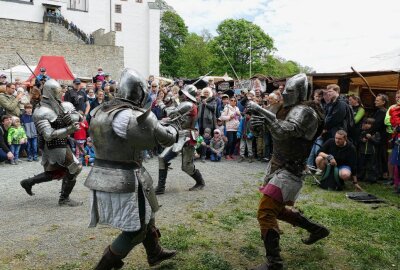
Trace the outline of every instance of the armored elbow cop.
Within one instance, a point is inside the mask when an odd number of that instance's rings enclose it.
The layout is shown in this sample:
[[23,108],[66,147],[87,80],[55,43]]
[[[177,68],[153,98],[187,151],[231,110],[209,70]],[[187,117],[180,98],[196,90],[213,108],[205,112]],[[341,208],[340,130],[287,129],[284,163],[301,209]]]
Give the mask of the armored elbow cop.
[[177,142],[178,136],[178,127],[174,126],[173,124],[169,125],[163,125],[160,123],[158,123],[154,131],[156,140],[163,146],[169,146]]

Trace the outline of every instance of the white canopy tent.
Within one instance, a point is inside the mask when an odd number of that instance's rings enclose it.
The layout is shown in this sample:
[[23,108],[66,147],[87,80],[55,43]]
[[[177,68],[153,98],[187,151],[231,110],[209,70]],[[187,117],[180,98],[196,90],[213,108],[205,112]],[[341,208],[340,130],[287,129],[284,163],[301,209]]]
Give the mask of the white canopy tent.
[[[18,78],[22,81],[26,81],[31,75],[32,74],[30,70],[24,65],[17,65],[19,66],[15,66],[9,69],[0,71],[0,73],[5,74],[7,77],[7,81],[10,82],[14,82],[16,78]],[[35,70],[36,66],[29,66],[33,72]]]

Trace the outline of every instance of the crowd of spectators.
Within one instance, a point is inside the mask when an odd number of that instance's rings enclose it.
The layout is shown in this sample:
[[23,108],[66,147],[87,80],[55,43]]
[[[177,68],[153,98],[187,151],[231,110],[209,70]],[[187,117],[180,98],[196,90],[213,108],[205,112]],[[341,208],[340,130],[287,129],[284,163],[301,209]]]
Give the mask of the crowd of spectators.
[[[381,180],[392,182],[397,192],[400,192],[399,162],[400,128],[400,105],[395,104],[389,108],[389,98],[383,94],[377,94],[375,101],[375,109],[367,111],[357,95],[340,95],[340,86],[332,84],[325,89],[315,89],[306,104],[313,107],[323,121],[323,128],[319,131],[307,161],[308,168],[321,175],[328,165],[338,167],[338,175],[341,180],[375,182]],[[195,158],[202,162],[226,160],[230,162],[269,162],[273,152],[273,140],[268,130],[253,130],[250,125],[251,114],[246,111],[246,104],[250,101],[256,102],[266,109],[277,114],[283,103],[282,93],[285,87],[281,86],[270,93],[266,93],[257,79],[253,82],[251,89],[244,89],[239,92],[231,91],[218,91],[211,78],[206,87],[197,91],[197,98],[199,113],[196,127],[197,139]],[[0,151],[0,161],[8,160],[10,164],[19,164],[21,155],[26,157],[28,161],[37,161],[39,153],[36,130],[32,120],[32,114],[40,100],[40,89],[36,86],[27,89],[18,81],[9,84],[4,76],[0,76],[0,112],[2,116]],[[77,77],[70,86],[63,86],[63,100],[71,102],[84,118],[80,130],[70,136],[70,143],[77,157],[86,165],[94,164],[95,154],[89,132],[91,118],[89,113],[104,102],[112,100],[117,90],[117,84],[109,74],[103,72],[102,68],[98,68],[98,72],[91,82],[84,84]],[[171,83],[157,80],[151,75],[148,79],[149,105],[158,119],[167,118],[166,111],[158,107],[161,101],[168,107],[179,105],[179,96],[184,84],[181,79]],[[160,146],[143,152],[144,161],[161,153],[163,149]],[[396,95],[396,101],[400,104],[400,90]],[[393,148],[390,158],[387,151]],[[305,173],[311,172],[306,169]]]

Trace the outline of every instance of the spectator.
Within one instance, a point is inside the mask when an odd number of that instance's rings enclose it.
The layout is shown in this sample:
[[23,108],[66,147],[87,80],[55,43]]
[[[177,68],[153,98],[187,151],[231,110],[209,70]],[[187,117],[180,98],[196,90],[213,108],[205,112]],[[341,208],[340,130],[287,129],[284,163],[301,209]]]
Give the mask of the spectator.
[[93,167],[96,156],[95,155],[95,151],[91,137],[88,137],[86,141],[85,152],[85,165],[88,166],[88,164]]
[[[307,164],[310,168],[315,166],[315,160],[318,153],[320,149],[324,142],[322,135],[321,133],[314,142],[309,156],[307,160]],[[313,93],[313,102],[316,106],[312,107],[314,108],[316,112],[320,112],[322,120],[323,118],[324,120],[324,112],[322,106],[323,90],[321,89],[316,89]]]
[[388,181],[388,177],[389,178],[387,145],[388,141],[388,135],[384,121],[389,101],[387,95],[383,94],[378,94],[375,99],[375,105],[376,109],[372,116],[375,120],[372,128],[372,132],[378,132],[381,137],[380,144],[376,146],[376,159],[377,163],[376,165],[378,177]]
[[103,90],[106,84],[111,84],[112,80],[111,79],[111,75],[107,73],[105,73],[104,76],[104,81],[102,83],[102,88]]
[[220,118],[225,121],[228,141],[226,149],[226,159],[229,160],[234,160],[233,156],[236,144],[237,132],[239,126],[241,115],[241,114],[237,106],[236,107],[237,102],[236,98],[232,97],[231,99],[230,97],[230,104],[226,106],[225,107],[223,112],[222,113]]
[[[93,81],[97,83],[97,81],[103,82],[105,78],[105,73],[103,71],[102,67],[98,67],[97,74],[94,76]],[[97,90],[99,90],[98,88]]]
[[199,128],[200,134],[203,134],[205,128],[209,128],[210,130],[214,130],[215,128],[216,116],[216,111],[217,103],[213,95],[212,89],[207,87],[202,90],[202,93],[201,102],[199,106],[199,119],[198,117]]
[[358,141],[360,136],[361,127],[363,118],[365,115],[365,110],[360,98],[360,97],[354,95],[350,95],[348,101],[349,99],[349,104],[352,108],[353,112],[354,122],[355,125],[353,129],[352,139],[356,146],[357,146]]
[[340,92],[340,88],[337,84],[332,84],[327,86],[327,94],[329,98],[329,103],[326,108],[326,115],[324,129],[326,133],[327,138],[334,138],[337,131],[341,129],[347,131],[347,121],[351,120],[347,118],[347,114],[348,110],[348,106],[344,100],[339,96]]
[[105,101],[107,102],[113,99],[115,97],[111,94],[110,89],[110,85],[108,84],[107,83],[104,87],[104,91],[103,89],[104,93]]
[[45,67],[41,67],[40,69],[40,73],[35,79],[35,86],[41,89],[44,84],[47,80],[52,79],[47,75],[46,70],[46,68]]
[[96,97],[95,92],[93,88],[86,89],[87,91],[87,96],[90,106],[92,106],[92,104],[96,99]]
[[9,82],[6,86],[6,93],[0,93],[0,107],[2,107],[6,110],[6,114],[13,116],[19,117],[20,115],[20,111],[19,104],[20,106],[20,101],[24,94],[20,93],[15,96],[14,95],[16,89],[14,84],[10,83]]
[[211,134],[211,130],[210,128],[206,128],[202,137],[203,137],[203,141],[201,144],[201,161],[204,163],[208,155],[209,157],[211,153],[210,149],[210,145],[212,137]]
[[210,159],[211,161],[215,161],[217,162],[221,160],[223,154],[224,148],[224,142],[222,138],[222,135],[219,129],[215,129],[213,138],[211,139],[210,146],[210,152],[211,150]]
[[149,96],[150,96],[151,100],[151,102],[154,102],[156,100],[158,93],[158,83],[154,81],[151,84],[151,88]]
[[0,86],[3,85],[7,85],[8,84],[7,80],[7,76],[4,74],[0,74]]
[[24,128],[27,138],[27,146],[28,162],[34,161],[38,161],[38,155],[37,132],[35,124],[33,120],[32,113],[33,106],[30,104],[26,104],[25,107],[25,112],[21,117],[21,122]]
[[220,130],[221,132],[222,138],[226,146],[227,141],[226,132],[226,128],[223,121],[219,118],[218,118],[216,123],[216,127],[215,128]]
[[196,127],[195,129],[196,142],[195,149],[195,154],[194,158],[197,159],[201,157],[202,151],[202,144],[204,140],[202,136],[199,133],[198,129]]
[[18,165],[16,164],[22,161],[19,158],[19,152],[22,144],[25,144],[27,140],[27,137],[18,117],[13,117],[12,120],[12,124],[8,131],[7,139],[9,146],[10,144],[10,149],[14,156],[14,158],[11,162],[12,165]]
[[32,104],[33,108],[33,112],[39,106],[41,98],[41,94],[40,90],[36,87],[34,86],[31,91],[30,94],[30,103]]
[[237,133],[237,137],[240,142],[240,158],[238,162],[240,163],[244,161],[245,159],[245,152],[247,146],[248,153],[249,163],[253,163],[253,157],[252,144],[253,134],[251,130],[250,120],[251,116],[252,115],[246,112],[244,117],[241,119]]
[[362,125],[362,131],[360,134],[358,145],[358,178],[360,181],[364,181],[372,183],[375,183],[377,178],[376,161],[376,147],[380,144],[381,138],[379,132],[373,131],[372,127],[375,121],[373,118],[367,118]]
[[99,92],[97,91],[103,90],[102,85],[102,81],[100,80],[96,80],[95,83],[95,93]]
[[392,152],[390,158],[390,163],[393,167],[393,180],[394,188],[396,193],[400,194],[400,168],[399,170],[400,162],[400,89],[396,93],[396,104],[392,105],[388,110],[385,119],[385,124],[389,126],[392,133],[392,143],[393,147]]
[[353,183],[356,190],[361,191],[361,187],[358,185],[356,169],[357,156],[356,151],[352,143],[348,141],[347,134],[344,130],[339,130],[335,133],[335,137],[330,139],[323,144],[317,157],[316,162],[318,169],[324,171],[327,165],[336,166],[339,171],[339,178],[344,181],[352,180],[352,184]]
[[89,125],[87,121],[85,120],[84,120],[79,123],[79,130],[75,131],[74,135],[73,135],[75,142],[75,155],[77,159],[81,159],[81,157],[83,157],[85,153],[84,150],[84,146],[86,142],[87,134],[88,128],[89,130]]
[[20,100],[19,106],[20,110],[20,113],[23,114],[24,112],[25,106],[26,104],[30,104],[30,97],[28,92],[26,92],[24,88],[20,87],[16,90],[17,95],[21,93],[23,94]]
[[1,119],[0,134],[0,162],[7,160],[11,161],[14,157],[13,153],[11,151],[7,142],[8,130],[11,125],[12,121],[12,117],[9,115],[3,115]]
[[65,94],[64,99],[64,101],[67,101],[72,103],[77,111],[80,111],[85,114],[83,116],[85,119],[90,110],[90,105],[87,97],[86,92],[81,89],[80,88],[81,82],[79,78],[73,80],[73,86],[72,88],[70,87]]

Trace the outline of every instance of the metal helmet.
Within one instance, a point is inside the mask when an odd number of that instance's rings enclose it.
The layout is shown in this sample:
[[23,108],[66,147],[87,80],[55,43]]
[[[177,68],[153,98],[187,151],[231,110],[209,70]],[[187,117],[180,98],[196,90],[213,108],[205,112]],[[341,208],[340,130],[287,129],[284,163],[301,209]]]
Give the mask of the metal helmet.
[[61,103],[62,101],[62,89],[60,85],[56,80],[52,79],[49,79],[51,80],[46,81],[43,87],[43,90],[42,97],[49,100],[50,102],[54,102],[57,101]]
[[300,73],[290,78],[286,83],[284,90],[282,94],[284,102],[283,106],[286,107],[298,104],[299,102],[307,100],[309,92],[308,87],[308,80],[306,74],[302,73]]
[[193,85],[186,85],[183,90],[179,91],[183,94],[191,100],[191,101],[196,102],[197,102],[196,97],[197,92],[197,88]]
[[119,89],[115,96],[117,99],[121,99],[129,102],[143,109],[148,101],[148,95],[146,83],[143,77],[135,70],[127,68],[122,72],[121,76]]

